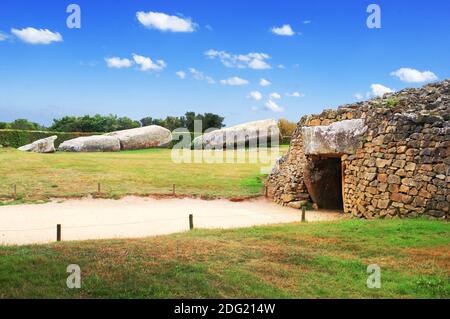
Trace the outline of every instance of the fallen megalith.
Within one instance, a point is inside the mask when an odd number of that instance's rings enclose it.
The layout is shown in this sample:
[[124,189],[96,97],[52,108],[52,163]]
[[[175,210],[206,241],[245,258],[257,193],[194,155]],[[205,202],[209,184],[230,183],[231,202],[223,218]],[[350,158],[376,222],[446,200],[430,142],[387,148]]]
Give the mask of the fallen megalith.
[[147,126],[138,128],[112,132],[105,135],[119,139],[121,150],[128,150],[145,149],[155,147],[160,147],[168,145],[172,140],[172,136],[171,132],[167,129],[163,127],[156,125]]
[[120,142],[118,138],[112,136],[100,135],[93,135],[95,136],[80,137],[70,140],[64,142],[59,146],[58,150],[66,152],[111,152],[120,151]]
[[279,131],[277,122],[271,118],[267,120],[263,120],[246,123],[206,133],[198,137],[193,140],[193,145],[195,149],[205,148],[216,149],[229,146],[233,146],[244,147],[248,144],[252,146],[256,146],[260,143],[270,142],[271,137],[274,133],[278,138]]
[[46,138],[37,140],[30,144],[25,145],[18,148],[18,150],[23,151],[29,152],[44,153],[51,153],[55,152],[55,149],[54,142],[57,138],[57,136],[51,136]]

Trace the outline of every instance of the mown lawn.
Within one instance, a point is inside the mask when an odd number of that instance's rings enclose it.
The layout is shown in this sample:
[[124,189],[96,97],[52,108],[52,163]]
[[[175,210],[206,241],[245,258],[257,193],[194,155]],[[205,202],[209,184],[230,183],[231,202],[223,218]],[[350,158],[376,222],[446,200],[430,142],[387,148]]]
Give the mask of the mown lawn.
[[[421,219],[398,220],[346,220],[337,222],[281,225],[231,230],[200,230],[174,235],[143,239],[66,242],[46,245],[0,248],[0,297],[69,298],[105,297],[110,298],[402,298],[450,298],[450,225],[444,222]],[[66,267],[70,264],[79,264],[82,272],[82,288],[70,290],[66,286]],[[378,264],[381,268],[381,289],[369,289],[366,285],[368,264]]]
[[[236,163],[238,156],[230,151],[220,153],[223,157],[233,159],[232,163],[177,163],[172,161],[170,149],[152,149],[111,153],[66,153],[44,154],[26,153],[11,149],[0,149],[0,202],[7,203],[13,191],[13,184],[17,185],[17,203],[41,200],[45,200],[51,197],[78,197],[97,192],[97,185],[101,182],[101,197],[118,197],[128,194],[146,195],[151,194],[170,194],[172,190],[172,185],[175,184],[177,194],[190,195],[198,195],[216,197],[242,197],[262,194],[262,180],[261,167],[272,166],[257,161],[259,152],[265,153],[266,149],[245,151],[244,163]],[[278,150],[267,151],[272,155],[272,161],[276,160]],[[287,147],[280,147],[280,154],[287,151]]]

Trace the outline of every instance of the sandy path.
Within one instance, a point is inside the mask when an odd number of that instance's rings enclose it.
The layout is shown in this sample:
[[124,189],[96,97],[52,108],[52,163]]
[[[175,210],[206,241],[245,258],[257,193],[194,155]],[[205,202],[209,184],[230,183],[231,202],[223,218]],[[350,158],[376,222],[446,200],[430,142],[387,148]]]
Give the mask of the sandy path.
[[[198,228],[224,228],[245,227],[268,224],[295,222],[301,220],[301,211],[279,206],[264,199],[259,199],[242,202],[233,202],[225,200],[215,200],[207,201],[199,199],[159,199],[132,197],[127,197],[120,200],[89,199],[75,200],[68,200],[61,203],[54,202],[36,205],[29,205],[7,206],[0,207],[0,244],[28,244],[53,242],[56,238],[56,224],[62,224],[62,240],[75,240],[142,237],[167,234],[189,230],[188,215],[194,213],[194,225]],[[340,217],[339,213],[307,211],[307,221],[333,220]]]

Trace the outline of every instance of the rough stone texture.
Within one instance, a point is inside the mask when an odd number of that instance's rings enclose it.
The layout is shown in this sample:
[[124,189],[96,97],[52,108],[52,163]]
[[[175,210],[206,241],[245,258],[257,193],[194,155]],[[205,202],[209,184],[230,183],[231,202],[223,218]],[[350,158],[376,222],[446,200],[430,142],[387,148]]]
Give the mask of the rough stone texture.
[[302,131],[304,142],[303,146],[305,155],[336,154],[353,153],[357,148],[361,147],[361,136],[366,132],[367,128],[364,123],[364,119],[352,119],[333,123],[326,126],[306,126],[302,128]]
[[163,127],[156,125],[150,125],[150,126],[113,132],[105,135],[115,137],[120,140],[120,146],[122,150],[126,150],[145,149],[155,147],[159,147],[164,146],[168,144],[172,141],[172,136],[171,132],[167,129]]
[[109,152],[120,151],[120,143],[118,138],[110,136],[102,135],[93,135],[95,136],[81,137],[66,141],[61,144],[58,149],[59,151],[74,152]]
[[276,121],[271,119],[258,121],[246,123],[231,127],[213,131],[202,135],[194,139],[193,144],[195,148],[216,148],[226,147],[226,145],[235,145],[244,147],[246,143],[249,143],[256,146],[257,141],[269,141],[272,133],[278,134],[278,125]]
[[[408,89],[363,102],[342,106],[335,110],[326,110],[318,115],[304,116],[300,121],[292,139],[288,153],[280,159],[267,180],[268,194],[278,203],[283,205],[311,198],[305,183],[305,173],[309,168],[314,156],[305,153],[309,146],[305,144],[304,128],[315,126],[326,126],[336,122],[354,119],[364,120],[367,130],[361,137],[361,145],[355,149],[347,150],[338,155],[341,159],[343,174],[342,190],[344,212],[356,217],[371,218],[384,218],[426,215],[437,218],[448,218],[450,205],[450,79],[441,82],[428,85],[418,89]],[[338,146],[336,153],[341,151]]]
[[46,138],[35,141],[32,143],[18,148],[18,150],[23,151],[31,152],[44,153],[51,153],[55,152],[55,149],[54,142],[57,138],[57,136],[51,136]]

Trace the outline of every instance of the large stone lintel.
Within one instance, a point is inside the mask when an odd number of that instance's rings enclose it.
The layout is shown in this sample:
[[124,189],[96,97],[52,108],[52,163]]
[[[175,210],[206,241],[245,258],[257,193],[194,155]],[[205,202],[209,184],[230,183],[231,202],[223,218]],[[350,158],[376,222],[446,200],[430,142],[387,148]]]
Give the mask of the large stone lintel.
[[367,130],[367,127],[363,119],[353,119],[351,120],[345,120],[333,123],[327,126],[316,126],[304,127],[302,128],[304,148],[305,155],[319,155],[342,154],[353,154],[361,145],[361,138]]

